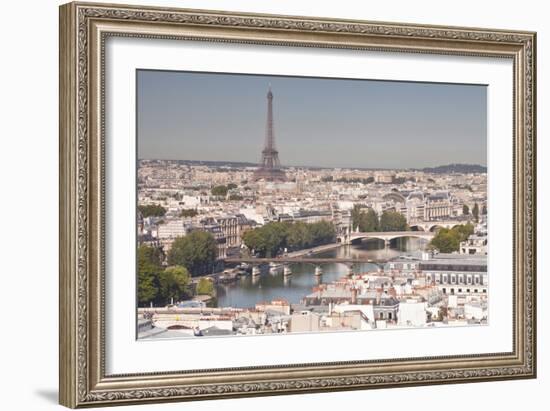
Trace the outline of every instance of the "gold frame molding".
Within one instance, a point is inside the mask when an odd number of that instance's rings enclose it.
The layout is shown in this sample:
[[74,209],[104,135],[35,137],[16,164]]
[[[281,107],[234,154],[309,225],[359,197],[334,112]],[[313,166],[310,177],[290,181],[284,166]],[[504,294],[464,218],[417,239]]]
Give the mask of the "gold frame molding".
[[[193,400],[266,395],[512,379],[536,378],[536,138],[535,119],[536,33],[528,32],[297,17],[85,3],[70,3],[60,7],[60,367],[60,404],[73,408],[81,407],[178,400]],[[104,41],[111,36],[245,43],[267,45],[318,47],[495,57],[513,59],[514,113],[514,348],[512,352],[477,355],[293,365],[131,375],[106,375],[104,364],[104,190]]]

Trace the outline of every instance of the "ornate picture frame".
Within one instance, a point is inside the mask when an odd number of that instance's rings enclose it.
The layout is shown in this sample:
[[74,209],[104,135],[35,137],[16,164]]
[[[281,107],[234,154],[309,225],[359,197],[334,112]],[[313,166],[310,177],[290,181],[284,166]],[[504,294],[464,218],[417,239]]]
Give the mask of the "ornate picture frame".
[[[70,408],[149,402],[208,399],[436,384],[536,378],[536,33],[530,32],[324,19],[298,17],[84,3],[70,3],[60,7],[60,321],[60,403]],[[105,41],[111,37],[121,37],[202,41],[213,42],[383,51],[462,56],[495,57],[513,60],[514,212],[513,350],[509,352],[437,357],[316,363],[255,367],[212,369],[194,372],[173,372],[107,375],[105,369],[105,206],[105,124]]]

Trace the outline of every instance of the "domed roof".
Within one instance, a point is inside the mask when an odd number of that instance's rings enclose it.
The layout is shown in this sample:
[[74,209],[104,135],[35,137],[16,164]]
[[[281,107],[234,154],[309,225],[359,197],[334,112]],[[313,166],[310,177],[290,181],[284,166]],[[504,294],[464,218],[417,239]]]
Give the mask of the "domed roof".
[[424,194],[420,191],[414,191],[410,193],[407,199],[409,200],[416,199],[423,201],[424,199]]
[[395,202],[403,203],[405,202],[405,198],[400,193],[396,192],[392,192],[383,196],[383,199],[386,200],[391,200]]

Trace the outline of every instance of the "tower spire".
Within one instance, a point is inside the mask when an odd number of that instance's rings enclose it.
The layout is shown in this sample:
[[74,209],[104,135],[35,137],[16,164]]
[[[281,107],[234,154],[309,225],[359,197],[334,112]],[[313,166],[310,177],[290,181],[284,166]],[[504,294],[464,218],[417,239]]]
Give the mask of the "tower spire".
[[264,148],[262,151],[262,157],[258,168],[254,174],[254,180],[279,181],[286,181],[286,174],[280,169],[280,163],[277,149],[276,149],[275,144],[273,120],[273,93],[271,89],[271,84],[269,84],[267,95],[267,111],[266,132]]

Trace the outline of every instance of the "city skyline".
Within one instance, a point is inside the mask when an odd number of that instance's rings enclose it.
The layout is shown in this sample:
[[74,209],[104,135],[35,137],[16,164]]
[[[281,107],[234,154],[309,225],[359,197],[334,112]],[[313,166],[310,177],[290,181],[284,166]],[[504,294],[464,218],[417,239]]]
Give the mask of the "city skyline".
[[[266,107],[265,101],[268,85],[272,86],[274,97],[274,129],[282,167],[356,168],[365,169],[410,169],[455,164],[478,164],[486,167],[486,107],[486,86],[362,80],[178,72],[137,70],[137,103],[138,159],[257,163],[265,138]],[[394,116],[399,122],[391,121]]]
[[138,139],[136,232],[138,287],[136,296],[138,338],[185,338],[396,329],[486,325],[488,321],[488,232],[487,173],[486,164],[486,90],[484,86],[238,75],[161,72],[138,72]]
[[[487,169],[486,165],[477,164],[455,163],[450,164],[435,164],[434,166],[424,167],[399,168],[379,167],[372,168],[366,167],[344,167],[330,166],[302,165],[298,164],[284,165],[281,166],[282,169],[290,169],[295,168],[326,170],[334,169],[351,170],[378,171],[388,170],[401,171],[421,171],[425,169],[431,169],[441,167],[459,166],[472,167],[479,167]],[[258,162],[235,161],[213,160],[206,160],[196,159],[198,160],[182,159],[156,158],[138,158],[138,161],[153,161],[180,162],[187,163],[191,165],[198,165],[198,164],[210,166],[221,165],[232,165],[235,167],[247,167],[258,168]]]

